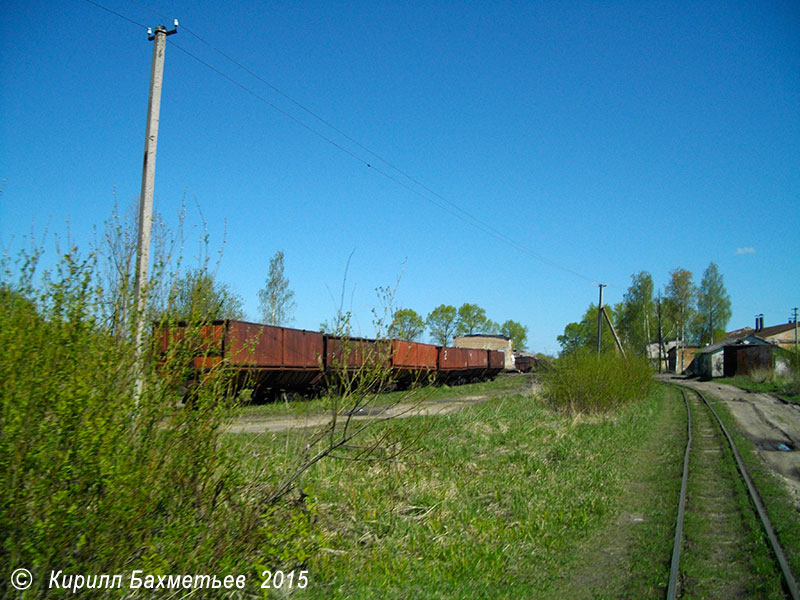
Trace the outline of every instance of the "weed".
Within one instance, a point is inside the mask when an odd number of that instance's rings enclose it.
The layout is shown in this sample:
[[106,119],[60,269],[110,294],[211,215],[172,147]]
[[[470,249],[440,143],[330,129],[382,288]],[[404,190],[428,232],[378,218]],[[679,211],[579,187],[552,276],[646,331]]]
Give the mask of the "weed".
[[756,392],[775,393],[791,401],[800,403],[800,373],[790,370],[780,373],[773,370],[758,370],[748,375],[738,375],[734,377],[720,379],[721,382],[729,383],[738,387]]
[[543,373],[542,381],[545,398],[555,407],[573,414],[584,412],[606,412],[628,403],[645,398],[653,387],[652,370],[645,360],[633,357],[626,358],[615,354],[607,353],[599,355],[591,352],[581,352],[567,355],[556,362],[554,369]]
[[[10,596],[10,575],[16,567],[31,570],[35,583],[26,597],[46,596],[50,570],[67,574],[122,573],[134,568],[153,574],[250,572],[257,565],[285,565],[287,548],[292,548],[291,566],[308,556],[315,543],[311,528],[313,510],[284,499],[266,504],[277,482],[253,482],[245,476],[240,455],[221,441],[221,425],[229,419],[235,404],[227,396],[230,380],[223,368],[212,370],[190,392],[194,409],[176,406],[190,356],[197,352],[202,325],[191,329],[179,347],[162,355],[148,342],[143,370],[135,359],[131,320],[105,320],[110,299],[99,282],[95,255],[83,256],[75,249],[64,254],[54,269],[35,279],[38,255],[23,254],[15,264],[7,258],[0,266],[0,345],[0,461],[0,596]],[[137,376],[145,381],[140,394],[134,391]]]

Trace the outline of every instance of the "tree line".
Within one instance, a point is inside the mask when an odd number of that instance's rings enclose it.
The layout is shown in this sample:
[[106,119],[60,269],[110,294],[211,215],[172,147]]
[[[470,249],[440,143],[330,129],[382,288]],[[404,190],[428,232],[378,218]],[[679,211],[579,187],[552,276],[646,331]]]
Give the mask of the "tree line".
[[[244,320],[243,299],[226,284],[219,282],[207,268],[200,267],[187,270],[174,281],[168,293],[168,318],[179,320],[190,318],[206,321],[221,319],[229,319]],[[259,302],[259,318],[264,324],[275,325],[285,325],[291,323],[291,316],[295,308],[294,293],[289,287],[289,282],[284,273],[284,253],[278,249],[271,259],[264,287],[258,292]]]
[[[518,350],[526,349],[527,327],[513,320],[506,320],[502,325],[486,317],[486,310],[476,304],[464,303],[457,310],[454,306],[442,304],[436,307],[424,318],[411,308],[404,308],[394,311],[388,331],[388,337],[410,341],[419,341],[427,329],[433,343],[446,346],[451,344],[455,336],[476,334],[503,335],[512,339],[513,347]],[[243,300],[226,285],[217,281],[207,269],[199,268],[187,271],[175,281],[169,293],[169,317],[175,320],[193,318],[203,320],[228,319],[244,319]],[[294,293],[289,287],[289,281],[284,272],[284,254],[279,249],[271,259],[265,285],[259,292],[259,317],[262,323],[279,326],[289,325],[295,306]],[[326,322],[320,326],[326,331],[333,328]]]
[[[727,324],[732,314],[730,298],[725,288],[723,277],[715,263],[711,262],[704,272],[698,286],[693,281],[693,275],[689,270],[678,268],[670,272],[668,283],[656,292],[651,274],[644,270],[631,276],[632,282],[620,303],[604,307],[612,321],[626,351],[641,356],[649,357],[648,350],[651,344],[658,341],[675,340],[680,346],[693,345],[700,346],[713,343],[724,338]],[[568,324],[558,339],[563,354],[569,354],[584,349],[595,349],[597,340],[598,306],[591,303],[581,321]],[[607,335],[603,337],[601,350],[611,349],[616,343]]]
[[513,320],[506,320],[502,325],[486,317],[486,310],[476,304],[464,303],[457,309],[451,305],[441,304],[435,308],[424,318],[411,308],[403,308],[395,311],[389,331],[389,337],[411,341],[419,341],[427,328],[432,343],[443,346],[450,346],[455,336],[483,334],[488,335],[501,335],[511,338],[514,349],[523,351],[526,347],[527,335],[527,327]]

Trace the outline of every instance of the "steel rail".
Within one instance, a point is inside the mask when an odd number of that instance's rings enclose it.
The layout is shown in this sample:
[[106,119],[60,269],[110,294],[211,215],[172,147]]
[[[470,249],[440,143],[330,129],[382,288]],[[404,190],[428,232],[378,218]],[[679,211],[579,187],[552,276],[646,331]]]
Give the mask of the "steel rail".
[[[793,600],[800,600],[797,581],[793,574],[762,501],[752,481],[734,442],[731,436],[717,413],[701,392],[693,388],[689,388],[699,396],[716,420],[727,441],[736,461],[738,470],[747,487],[751,499],[755,507],[768,538],[775,557],[780,567],[788,592]],[[688,443],[684,464],[684,470],[678,521],[681,531],[683,523],[683,514],[682,510],[685,500],[685,488],[688,471]],[[676,551],[674,547],[668,594],[670,600],[675,599],[677,575]],[[676,525],[676,533],[675,546],[680,547],[679,530]],[[681,389],[687,406],[687,414],[691,415],[685,392]]]
[[677,592],[677,581],[682,541],[682,537],[689,469],[689,460],[692,441],[692,434],[691,411],[685,390],[681,390],[682,395],[686,406],[687,414],[687,442],[685,450],[682,480],[678,513],[677,517],[673,550],[667,595],[668,600],[675,600]]

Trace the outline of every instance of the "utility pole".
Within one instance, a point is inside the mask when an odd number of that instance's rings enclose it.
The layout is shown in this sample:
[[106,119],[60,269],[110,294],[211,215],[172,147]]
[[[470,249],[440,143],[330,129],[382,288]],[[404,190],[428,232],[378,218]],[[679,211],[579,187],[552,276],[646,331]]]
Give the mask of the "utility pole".
[[800,354],[798,354],[798,307],[793,307],[794,334],[795,359],[796,365],[800,363]]
[[663,347],[662,332],[661,309],[661,293],[659,290],[659,293],[656,306],[657,306],[658,334],[658,373],[660,374],[662,370],[663,357],[662,352]]
[[603,305],[603,288],[608,285],[600,283],[599,286],[599,295],[598,314],[597,337],[597,352],[599,355],[601,351],[602,333]]
[[165,56],[166,36],[177,32],[178,20],[174,21],[174,29],[169,31],[162,25],[157,26],[154,33],[148,28],[148,40],[154,41],[150,85],[148,109],[139,210],[136,279],[135,288],[136,310],[135,346],[137,371],[135,393],[138,401],[143,389],[143,344],[146,313],[149,262],[150,238],[152,222],[154,183],[162,82]]

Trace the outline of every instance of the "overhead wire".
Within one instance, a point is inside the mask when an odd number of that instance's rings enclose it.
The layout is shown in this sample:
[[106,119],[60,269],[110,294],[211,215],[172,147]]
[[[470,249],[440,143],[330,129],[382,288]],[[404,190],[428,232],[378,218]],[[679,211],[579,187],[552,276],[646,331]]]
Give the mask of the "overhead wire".
[[[407,172],[372,150],[315,112],[296,100],[260,75],[190,29],[185,24],[181,24],[181,30],[186,31],[197,40],[335,132],[388,167],[406,180],[421,188],[426,194],[360,156],[340,143],[285,110],[254,90],[177,43],[171,37],[166,41],[189,57],[274,110],[367,167],[422,199],[427,201],[467,224],[479,230],[500,242],[543,263],[594,284],[594,280],[566,266],[538,254],[437,192]],[[145,26],[92,0],[85,0],[89,3],[140,27]],[[168,17],[137,0],[130,0],[162,18]]]
[[[349,135],[320,115],[296,100],[276,86],[184,25],[185,30],[199,41],[286,99],[293,104],[392,169],[453,209],[451,210],[407,185],[401,181],[350,152],[292,116],[287,116],[363,163],[394,182],[470,225],[475,226],[500,241],[553,267],[561,269],[588,281],[587,277],[531,251],[491,225],[481,220],[426,185],[402,169]],[[138,0],[131,0],[143,6]],[[170,40],[172,44],[177,46],[174,40]],[[286,115],[285,111],[275,108]],[[157,12],[163,18],[167,18]],[[270,106],[275,107],[271,102]]]
[[[181,46],[172,40],[168,39],[168,43],[185,54],[249,94],[307,130],[335,147],[359,162],[422,198],[431,201],[427,197],[407,185],[400,180],[383,170],[373,165],[334,140],[300,120],[262,96],[252,89],[241,83]],[[469,224],[466,219],[446,206],[432,201],[437,206]]]
[[94,6],[110,13],[118,17],[142,28],[146,29],[146,26],[118,12],[111,9],[92,0],[87,0],[85,1]]

